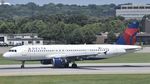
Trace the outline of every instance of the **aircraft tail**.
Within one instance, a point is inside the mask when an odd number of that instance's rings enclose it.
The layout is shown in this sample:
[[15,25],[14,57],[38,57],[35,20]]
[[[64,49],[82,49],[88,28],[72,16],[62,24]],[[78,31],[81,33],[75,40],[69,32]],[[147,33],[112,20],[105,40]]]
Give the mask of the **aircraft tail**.
[[134,45],[136,42],[136,35],[139,31],[139,22],[138,21],[134,21],[132,22],[128,25],[128,29],[127,27],[126,29],[121,36],[120,35],[117,41],[116,44],[125,45]]

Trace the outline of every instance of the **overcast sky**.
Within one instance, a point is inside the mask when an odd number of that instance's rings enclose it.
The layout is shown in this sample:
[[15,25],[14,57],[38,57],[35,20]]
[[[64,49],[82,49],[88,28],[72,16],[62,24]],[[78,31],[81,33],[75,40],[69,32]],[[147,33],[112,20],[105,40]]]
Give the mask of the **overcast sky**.
[[96,5],[108,4],[113,3],[118,4],[127,3],[142,4],[150,4],[150,0],[6,0],[6,2],[8,2],[12,4],[24,4],[30,2],[35,2],[37,4],[41,5],[51,3],[55,3],[58,4],[56,3],[70,4],[86,5],[91,4],[98,4]]

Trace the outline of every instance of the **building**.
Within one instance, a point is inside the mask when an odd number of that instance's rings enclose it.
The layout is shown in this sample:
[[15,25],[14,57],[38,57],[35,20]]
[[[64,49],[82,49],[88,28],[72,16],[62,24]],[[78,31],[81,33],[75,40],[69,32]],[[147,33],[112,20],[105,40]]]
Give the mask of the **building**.
[[103,44],[107,42],[107,34],[109,33],[99,33],[101,34],[96,35],[96,41],[93,43],[99,44]]
[[12,5],[10,3],[3,1],[5,0],[0,0],[0,5]]
[[144,32],[149,33],[150,35],[150,18],[146,18],[144,24],[145,22],[144,27]]
[[142,32],[141,32],[136,35],[137,39],[137,43],[140,44],[141,43],[145,45],[149,45],[150,43],[150,33]]
[[3,44],[3,43],[14,46],[17,45],[43,45],[43,39],[38,37],[38,35],[36,34],[27,33],[23,34],[0,34],[0,43]]
[[142,26],[144,26],[143,30],[145,31],[143,32],[141,32],[137,34],[137,42],[140,42],[138,43],[142,42],[144,44],[148,44],[149,46],[150,42],[150,18],[147,17],[144,21],[144,25]]
[[[97,35],[96,36],[96,41],[93,43],[98,44],[105,44],[106,43],[107,45],[108,41],[108,32],[104,32],[106,33],[101,33]],[[121,33],[115,33],[115,35],[117,38],[120,34]],[[114,41],[113,43],[115,43]]]
[[143,16],[148,15],[150,14],[150,4],[142,5],[137,5],[139,4],[135,5],[131,4],[127,4],[125,5],[121,5],[117,7],[116,12],[116,16],[121,16],[125,18],[126,19],[134,19],[141,20]]

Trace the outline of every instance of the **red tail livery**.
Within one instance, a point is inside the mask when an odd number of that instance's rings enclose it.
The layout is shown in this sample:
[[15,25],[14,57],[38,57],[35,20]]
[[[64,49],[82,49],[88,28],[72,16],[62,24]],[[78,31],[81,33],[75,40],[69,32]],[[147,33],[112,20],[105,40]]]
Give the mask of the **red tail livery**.
[[117,44],[128,45],[134,45],[136,42],[136,35],[139,31],[139,22],[135,21],[131,22],[128,26],[128,27],[122,35],[122,37],[121,35],[117,41]]

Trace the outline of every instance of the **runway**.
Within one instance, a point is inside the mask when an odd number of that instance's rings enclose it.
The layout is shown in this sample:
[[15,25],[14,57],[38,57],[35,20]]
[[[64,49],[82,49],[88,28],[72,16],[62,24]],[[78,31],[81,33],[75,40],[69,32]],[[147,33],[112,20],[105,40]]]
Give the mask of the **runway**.
[[150,74],[150,63],[103,63],[99,64],[95,63],[97,64],[89,63],[90,64],[85,63],[87,64],[78,64],[79,67],[77,68],[54,68],[50,65],[31,64],[29,64],[25,65],[25,68],[23,69],[20,68],[20,65],[0,65],[0,76],[17,76],[34,75],[65,75],[82,74]]

